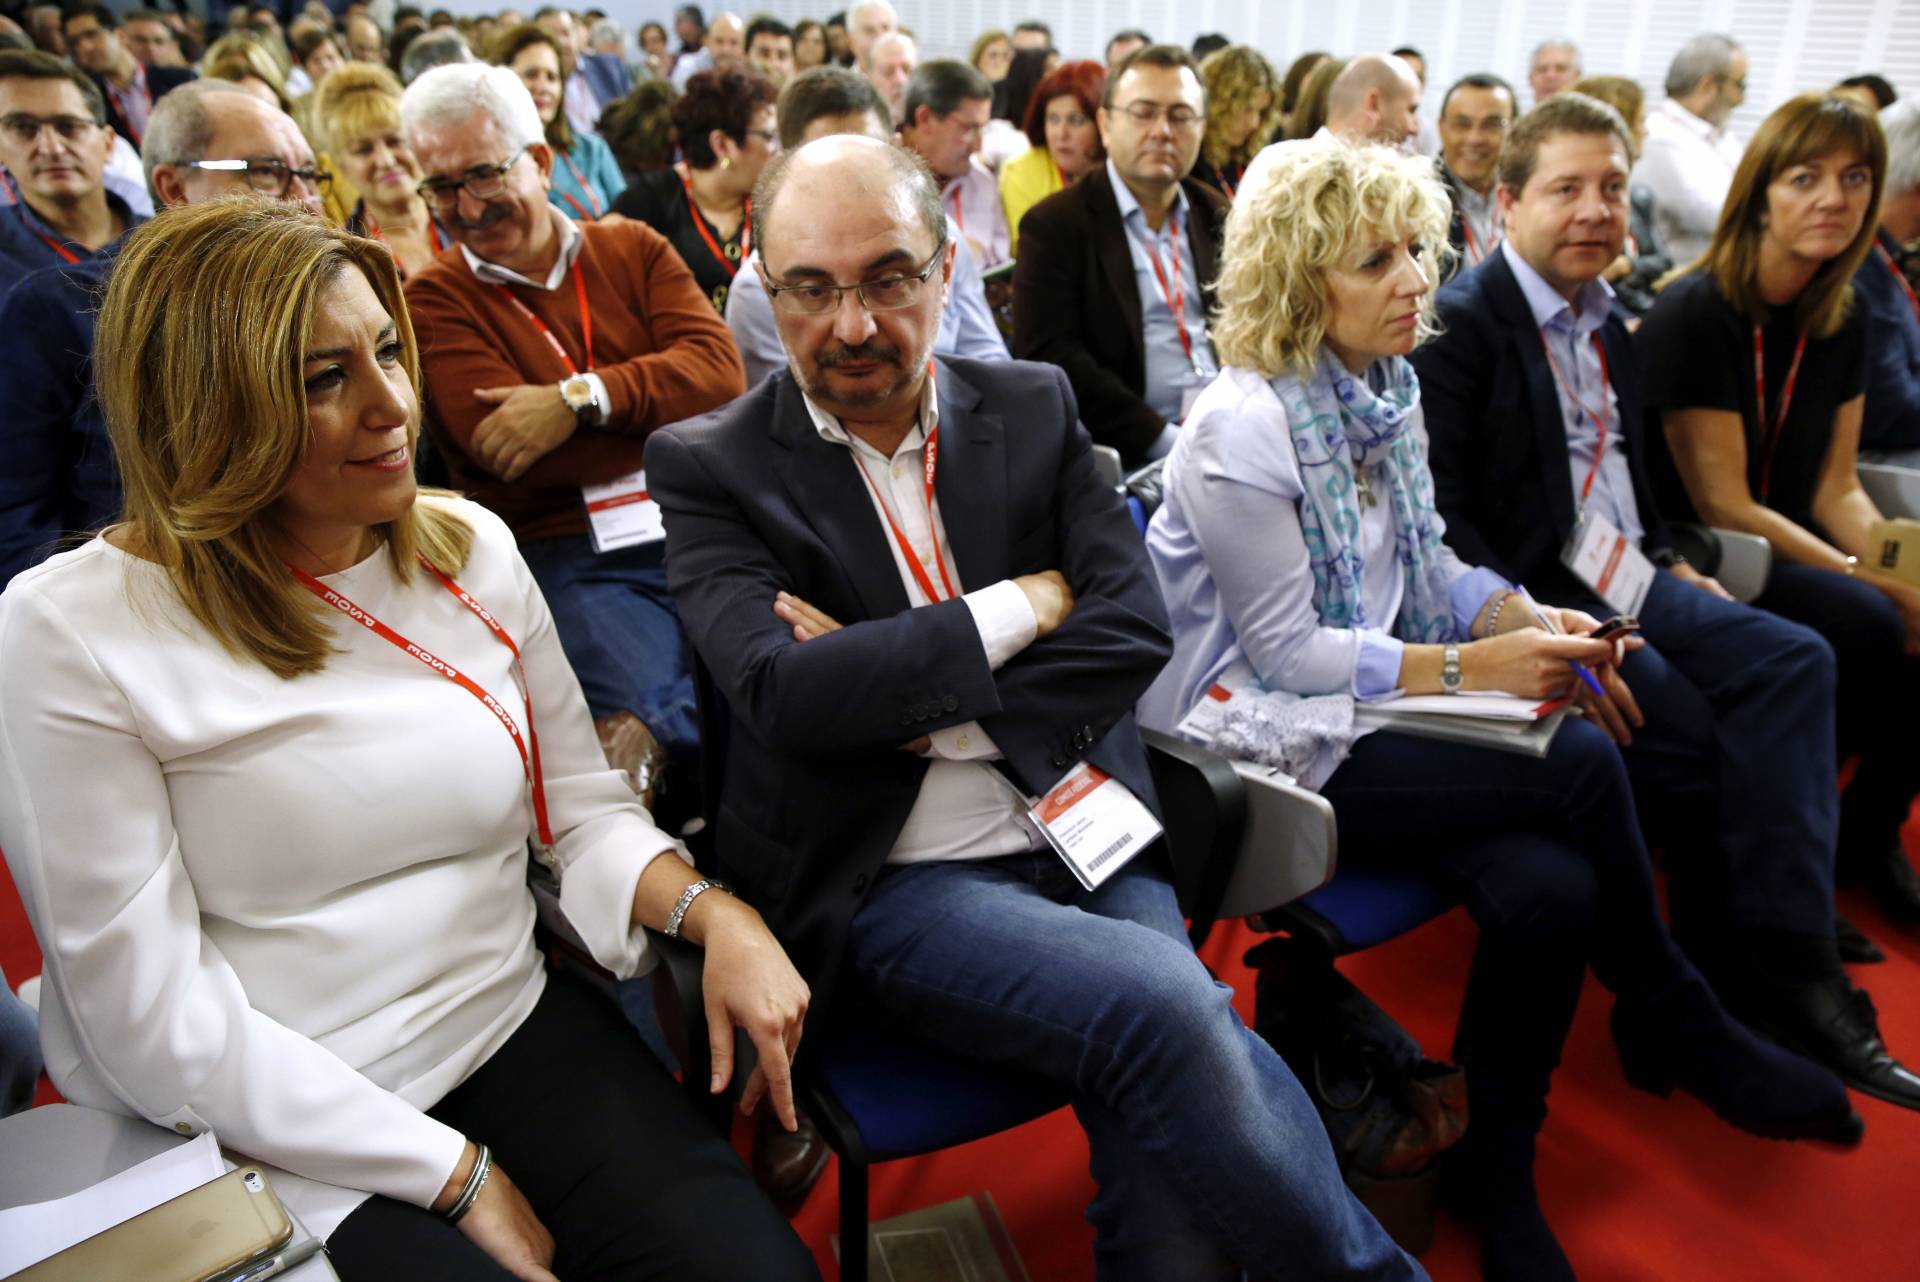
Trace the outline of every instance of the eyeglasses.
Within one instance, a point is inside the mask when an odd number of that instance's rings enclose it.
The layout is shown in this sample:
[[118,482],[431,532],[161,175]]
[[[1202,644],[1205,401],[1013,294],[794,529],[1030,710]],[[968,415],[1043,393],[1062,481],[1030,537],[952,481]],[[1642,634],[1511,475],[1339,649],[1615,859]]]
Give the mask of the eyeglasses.
[[1170,127],[1177,130],[1196,127],[1202,123],[1202,117],[1191,108],[1183,104],[1167,106],[1145,102],[1133,102],[1120,110],[1142,127],[1150,127],[1164,118]]
[[187,162],[187,166],[205,171],[243,174],[246,184],[254,190],[284,200],[291,191],[293,183],[297,178],[310,191],[324,193],[330,189],[332,178],[330,173],[314,168],[296,168],[277,160],[222,159]]
[[944,236],[921,269],[912,274],[894,275],[848,285],[813,283],[787,285],[774,283],[771,277],[767,277],[767,291],[774,306],[792,315],[821,315],[838,311],[844,292],[853,291],[868,312],[877,312],[904,309],[919,301],[924,287],[940,262],[946,243]]
[[21,112],[13,112],[0,117],[0,128],[16,145],[27,146],[33,144],[47,128],[51,127],[63,141],[76,143],[92,136],[93,131],[99,127],[98,123],[88,118],[66,115],[43,117]]
[[777,148],[778,136],[776,131],[752,128],[748,128],[743,131],[745,136],[759,138],[771,148]]
[[477,201],[493,200],[506,191],[505,175],[529,149],[530,143],[513,154],[507,161],[497,164],[473,166],[458,178],[427,178],[417,185],[416,192],[437,209],[444,211],[453,209],[461,190]]

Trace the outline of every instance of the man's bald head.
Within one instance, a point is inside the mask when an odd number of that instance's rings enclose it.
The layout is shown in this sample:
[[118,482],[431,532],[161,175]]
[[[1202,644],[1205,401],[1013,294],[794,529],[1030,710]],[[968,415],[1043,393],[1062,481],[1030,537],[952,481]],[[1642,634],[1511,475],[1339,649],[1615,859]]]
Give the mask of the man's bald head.
[[945,237],[945,214],[937,181],[920,157],[894,144],[863,134],[839,134],[823,137],[781,155],[764,169],[753,194],[756,240],[766,261],[779,256],[777,229],[784,217],[796,216],[810,225],[837,207],[891,208],[899,222],[918,221],[927,234],[929,247]]
[[1326,128],[1352,142],[1373,141],[1398,146],[1417,134],[1417,108],[1421,90],[1420,81],[1406,61],[1393,55],[1364,54],[1354,57],[1330,85]]

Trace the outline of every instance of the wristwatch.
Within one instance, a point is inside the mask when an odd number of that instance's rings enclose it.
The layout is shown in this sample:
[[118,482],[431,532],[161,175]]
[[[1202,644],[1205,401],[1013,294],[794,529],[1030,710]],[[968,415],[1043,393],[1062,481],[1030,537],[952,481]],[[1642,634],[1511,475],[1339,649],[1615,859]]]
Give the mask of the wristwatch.
[[597,408],[592,382],[583,376],[574,374],[558,383],[560,396],[568,408],[573,411],[579,423],[584,425],[594,421]]
[[1444,694],[1453,695],[1460,693],[1464,681],[1460,661],[1460,647],[1456,644],[1449,644],[1444,649],[1441,676],[1442,690]]

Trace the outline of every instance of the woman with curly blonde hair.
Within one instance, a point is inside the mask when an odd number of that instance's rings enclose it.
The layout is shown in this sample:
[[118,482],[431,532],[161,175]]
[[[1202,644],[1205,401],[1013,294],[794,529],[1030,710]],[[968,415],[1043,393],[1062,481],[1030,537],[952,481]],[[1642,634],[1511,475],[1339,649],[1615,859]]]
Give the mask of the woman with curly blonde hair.
[[1282,121],[1282,80],[1272,64],[1252,46],[1234,45],[1216,51],[1200,63],[1199,73],[1206,92],[1207,116],[1200,154],[1191,175],[1231,201],[1253,156],[1268,143]]
[[1458,1032],[1474,1123],[1443,1174],[1443,1196],[1480,1225],[1487,1279],[1568,1282],[1574,1276],[1538,1206],[1531,1167],[1550,1077],[1590,964],[1616,996],[1612,1029],[1629,1082],[1659,1092],[1688,1089],[1737,1126],[1768,1136],[1855,1140],[1862,1129],[1839,1082],[1822,1068],[1760,1040],[1732,1019],[1665,930],[1620,751],[1595,723],[1569,718],[1542,759],[1390,732],[1375,734],[1359,706],[1389,696],[1500,690],[1542,701],[1589,682],[1616,683],[1621,648],[1591,636],[1597,621],[1578,611],[1541,606],[1493,570],[1465,565],[1446,546],[1418,419],[1420,388],[1406,357],[1430,330],[1450,208],[1430,162],[1377,147],[1308,140],[1282,149],[1242,190],[1227,220],[1212,336],[1224,370],[1193,406],[1165,467],[1164,495],[1146,541],[1172,622],[1175,655],[1139,705],[1142,723],[1285,769],[1333,804],[1345,862],[1413,866],[1463,898],[1483,931]]

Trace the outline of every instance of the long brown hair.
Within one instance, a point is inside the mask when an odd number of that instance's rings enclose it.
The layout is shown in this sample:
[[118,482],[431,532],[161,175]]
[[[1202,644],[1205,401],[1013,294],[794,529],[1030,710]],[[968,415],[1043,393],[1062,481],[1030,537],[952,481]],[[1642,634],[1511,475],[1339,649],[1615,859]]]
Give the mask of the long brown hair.
[[[192,615],[230,650],[285,678],[321,670],[331,650],[330,613],[288,573],[266,513],[285,490],[311,443],[302,367],[320,294],[343,271],[360,270],[393,320],[409,379],[419,389],[418,351],[391,253],[383,244],[349,235],[294,207],[244,193],[166,211],[129,234],[111,277],[96,327],[94,377],[125,487],[123,518],[133,548],[162,567]],[[407,580],[421,555],[449,576],[465,566],[473,531],[459,515],[438,503],[416,503],[403,518],[375,527],[397,575]],[[409,449],[417,443],[418,421],[409,425]]]
[[1769,115],[1744,151],[1708,249],[1698,260],[1669,274],[1660,285],[1687,271],[1702,270],[1712,274],[1723,296],[1739,313],[1756,323],[1764,323],[1770,311],[1759,294],[1760,246],[1767,220],[1769,185],[1784,171],[1850,145],[1873,172],[1873,193],[1859,230],[1847,249],[1821,266],[1795,303],[1796,325],[1818,339],[1830,336],[1840,328],[1852,306],[1852,277],[1871,249],[1886,178],[1887,152],[1885,137],[1875,116],[1851,99],[1816,90],[1791,99]]
[[566,114],[565,83],[572,73],[572,58],[549,33],[533,22],[524,22],[495,35],[490,47],[489,58],[490,63],[511,69],[512,62],[528,47],[542,43],[552,50],[556,56],[560,81],[554,120],[543,125],[546,142],[560,153],[570,153],[574,144],[574,136]]

